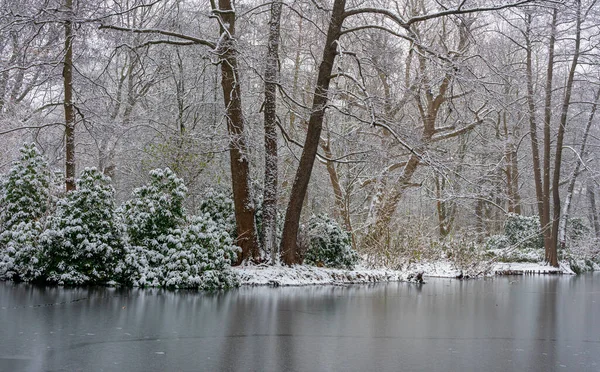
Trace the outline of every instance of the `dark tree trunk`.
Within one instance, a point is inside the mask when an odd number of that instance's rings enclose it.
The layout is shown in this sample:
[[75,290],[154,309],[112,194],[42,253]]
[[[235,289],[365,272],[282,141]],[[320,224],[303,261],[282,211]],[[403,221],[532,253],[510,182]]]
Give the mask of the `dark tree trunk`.
[[65,4],[67,17],[64,26],[65,32],[64,49],[63,74],[64,96],[65,132],[65,184],[67,193],[68,192],[76,189],[75,180],[75,116],[73,104],[73,91],[72,87],[73,81],[73,55],[72,46],[73,40],[72,5],[72,0],[66,0]]
[[[545,257],[546,261],[552,264],[552,222],[550,216],[550,189],[551,135],[551,119],[552,109],[551,105],[553,78],[554,60],[554,53],[556,36],[557,16],[558,9],[555,8],[552,16],[551,31],[549,43],[549,49],[547,71],[547,78],[545,90],[544,128],[543,176],[543,191],[542,195],[543,213],[540,217],[544,241],[545,253]],[[560,207],[555,204],[554,210]]]
[[270,254],[272,265],[278,261],[276,235],[278,183],[278,156],[276,124],[276,91],[278,83],[278,65],[279,59],[278,54],[280,34],[280,22],[282,7],[282,0],[274,0],[271,5],[271,17],[269,25],[269,33],[268,46],[265,70],[265,100],[264,111],[265,165],[263,199],[263,242],[265,251]]
[[291,191],[290,198],[286,212],[281,247],[281,255],[284,264],[291,265],[297,262],[297,239],[302,208],[320,140],[324,115],[328,98],[328,91],[334,62],[338,46],[337,41],[340,37],[342,25],[344,20],[345,0],[335,0],[334,3],[319,71],[313,98],[312,111],[309,119],[307,133],[302,154]]
[[575,70],[577,69],[580,50],[581,32],[581,0],[576,0],[576,24],[575,47],[567,81],[564,98],[561,110],[561,114],[556,143],[556,151],[554,161],[554,170],[552,186],[553,201],[554,207],[553,211],[552,232],[552,237],[549,255],[547,258],[549,263],[554,267],[558,267],[558,257],[557,253],[558,243],[558,233],[560,221],[561,205],[559,189],[563,147],[565,130],[567,122],[568,112],[571,101],[571,96],[575,75]]
[[527,90],[527,97],[529,120],[529,124],[532,153],[532,158],[534,175],[537,209],[542,226],[544,226],[544,221],[541,220],[544,215],[543,190],[542,178],[540,164],[539,145],[537,133],[536,112],[534,101],[533,74],[532,67],[533,63],[532,58],[532,45],[530,37],[531,35],[531,23],[532,19],[531,15],[527,15],[527,26],[525,35],[526,47],[526,68]]
[[[222,20],[221,27],[222,40],[217,51],[220,55],[222,60],[221,67],[221,83],[226,110],[227,124],[230,140],[230,162],[237,232],[237,245],[242,248],[242,252],[238,259],[238,264],[248,259],[259,260],[259,253],[254,216],[255,211],[250,194],[250,178],[249,161],[247,157],[247,146],[244,131],[244,122],[242,110],[242,99],[238,73],[235,39],[235,24],[236,16],[230,0],[218,0],[219,14]],[[222,28],[227,25],[227,29]]]

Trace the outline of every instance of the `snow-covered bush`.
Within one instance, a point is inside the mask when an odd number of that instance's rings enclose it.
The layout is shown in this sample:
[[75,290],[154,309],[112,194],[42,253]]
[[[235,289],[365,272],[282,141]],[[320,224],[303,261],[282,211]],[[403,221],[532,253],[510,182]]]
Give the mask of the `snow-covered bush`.
[[489,255],[501,262],[539,262],[544,259],[543,240],[538,216],[524,216],[512,213],[508,213],[504,226],[504,234],[491,236],[485,241],[485,247],[488,251]]
[[538,216],[524,216],[512,213],[509,213],[504,225],[505,234],[511,246],[517,246],[520,248],[535,248],[533,249],[543,248],[543,238],[541,234],[541,230],[539,218]]
[[571,242],[577,242],[582,240],[589,234],[591,230],[583,218],[578,217],[574,217],[567,220],[567,228],[566,233],[567,239]]
[[358,254],[352,249],[351,240],[349,234],[343,230],[337,222],[324,214],[320,214],[311,216],[308,225],[309,246],[305,258],[306,263],[314,265],[337,268],[347,268],[351,270],[358,260]]
[[3,179],[0,188],[0,277],[24,280],[33,280],[40,274],[38,238],[42,230],[43,220],[47,211],[50,198],[49,192],[50,176],[47,162],[37,149],[34,144],[26,144],[20,151],[21,155],[8,173]]
[[238,286],[237,278],[230,269],[230,265],[235,261],[239,248],[234,245],[234,241],[227,231],[223,230],[223,226],[215,222],[210,215],[206,214],[192,218],[188,226],[182,230],[181,240],[181,247],[172,249],[168,253],[166,264],[165,285],[169,287],[188,288],[198,288],[208,290],[223,289]]
[[161,286],[164,281],[164,264],[167,256],[171,250],[180,250],[182,247],[180,226],[185,222],[185,211],[183,205],[187,190],[182,179],[178,178],[169,168],[152,170],[149,175],[150,179],[149,184],[134,190],[132,199],[126,202],[120,212],[126,236],[126,254],[123,271],[128,281],[137,286]]
[[216,223],[233,236],[235,236],[236,230],[236,223],[234,209],[234,203],[230,196],[223,192],[217,191],[213,189],[208,189],[205,193],[199,207],[199,214],[203,215],[207,215]]
[[110,281],[114,276],[118,262],[123,258],[122,244],[115,216],[114,197],[114,190],[110,184],[110,179],[94,168],[86,168],[76,182],[77,188],[58,201],[55,213],[49,217],[46,228],[40,239],[43,251],[44,274],[49,281],[64,284],[103,283]]
[[49,197],[50,174],[47,162],[37,149],[34,144],[27,144],[20,149],[21,155],[19,159],[13,165],[2,185],[2,193],[0,197],[0,216],[1,226],[3,230],[9,229],[13,226],[21,222],[27,222],[40,219],[45,213],[48,207]]
[[235,227],[232,201],[223,194],[211,192],[201,206],[204,213],[187,221],[183,204],[187,191],[182,180],[168,169],[150,171],[150,181],[148,185],[134,190],[132,199],[126,202],[121,212],[126,235],[126,256],[123,269],[128,282],[136,286],[163,286],[181,288],[197,288],[210,290],[234,287],[239,283],[229,268],[235,259],[239,248],[233,245],[233,239],[228,230]]
[[493,235],[487,238],[485,242],[485,247],[487,250],[504,249],[509,247],[510,246],[510,242],[507,236],[502,234],[497,234],[499,235]]

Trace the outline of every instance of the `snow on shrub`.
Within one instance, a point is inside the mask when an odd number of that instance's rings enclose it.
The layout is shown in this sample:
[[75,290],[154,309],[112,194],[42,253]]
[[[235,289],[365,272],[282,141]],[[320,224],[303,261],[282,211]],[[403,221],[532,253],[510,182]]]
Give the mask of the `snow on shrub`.
[[485,242],[485,248],[489,250],[504,249],[509,247],[510,246],[510,242],[506,235],[500,234],[496,235],[493,235],[487,238]]
[[188,226],[184,229],[180,240],[182,245],[181,249],[171,249],[166,260],[167,273],[165,279],[165,285],[169,287],[188,288],[198,288],[208,290],[222,289],[235,287],[239,284],[237,278],[229,268],[236,259],[239,248],[234,245],[234,240],[222,226],[214,221],[210,215],[206,214],[192,218]]
[[587,224],[583,218],[577,217],[567,218],[567,239],[571,242],[578,242],[584,239],[591,231],[590,227]]
[[230,196],[223,192],[220,192],[213,189],[209,189],[203,194],[205,195],[200,204],[199,210],[201,215],[207,215],[229,233],[230,235],[235,236],[236,232],[236,225],[234,209],[234,203]]
[[50,178],[47,161],[39,152],[34,144],[26,144],[20,150],[21,155],[2,181],[0,197],[0,277],[24,280],[32,280],[40,274],[39,265],[39,248],[37,242],[43,226],[43,219],[47,211],[50,198],[49,192]]
[[324,214],[320,214],[311,216],[308,225],[309,246],[305,258],[306,263],[319,266],[338,268],[347,268],[351,270],[358,260],[358,254],[352,249],[350,235],[343,230],[337,222]]
[[148,185],[133,190],[133,197],[124,204],[121,214],[126,236],[126,254],[123,271],[128,281],[137,286],[159,286],[163,284],[164,280],[163,264],[170,251],[182,249],[180,226],[183,224],[185,211],[183,205],[187,190],[182,179],[178,178],[169,168],[152,170],[149,174],[150,178]]
[[504,234],[490,236],[486,241],[485,246],[493,256],[496,256],[499,261],[506,262],[538,262],[544,259],[543,244],[543,239],[538,216],[524,216],[512,213],[508,213],[504,226]]
[[505,222],[504,228],[506,237],[511,245],[520,247],[521,248],[532,248],[534,249],[543,248],[543,238],[541,234],[541,230],[539,218],[538,216],[524,216],[512,213],[509,213]]
[[232,202],[223,194],[209,193],[209,198],[202,203],[201,208],[205,213],[186,221],[183,203],[187,191],[182,180],[167,168],[163,170],[154,170],[150,172],[150,181],[148,185],[134,190],[133,198],[126,202],[121,212],[126,234],[126,248],[127,252],[124,264],[124,271],[128,281],[136,286],[164,286],[180,288],[196,288],[212,290],[237,286],[238,282],[236,276],[228,269],[235,259],[239,248],[233,245],[233,240],[228,230],[236,224],[231,225],[233,211]]
[[48,220],[47,227],[40,239],[42,244],[44,261],[45,275],[49,281],[63,284],[104,283],[109,281],[114,277],[117,264],[122,258],[123,252],[119,231],[115,216],[114,199],[114,190],[110,184],[110,179],[94,168],[86,168],[76,182],[77,188],[58,201],[56,211]]

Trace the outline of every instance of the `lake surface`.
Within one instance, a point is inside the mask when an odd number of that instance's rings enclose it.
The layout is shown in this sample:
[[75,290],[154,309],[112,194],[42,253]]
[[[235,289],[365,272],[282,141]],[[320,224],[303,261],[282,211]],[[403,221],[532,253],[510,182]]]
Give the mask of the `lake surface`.
[[538,276],[504,277],[482,280],[429,279],[426,285],[399,283],[371,285],[282,288],[243,288],[219,294],[179,291],[102,288],[74,288],[42,287],[0,282],[0,371],[369,371],[600,371],[600,273],[572,277]]

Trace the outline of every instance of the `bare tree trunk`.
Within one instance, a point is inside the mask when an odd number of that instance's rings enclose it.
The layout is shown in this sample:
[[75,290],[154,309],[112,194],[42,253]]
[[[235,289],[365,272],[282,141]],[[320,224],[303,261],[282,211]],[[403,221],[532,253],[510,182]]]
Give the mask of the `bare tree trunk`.
[[549,255],[548,256],[548,262],[553,266],[558,267],[558,256],[557,252],[559,223],[560,223],[561,205],[559,189],[560,183],[560,176],[565,129],[566,128],[568,112],[571,101],[571,96],[575,75],[575,71],[578,65],[578,61],[580,52],[581,32],[581,0],[576,0],[576,22],[575,47],[567,81],[564,98],[561,110],[561,114],[556,143],[556,152],[554,160],[554,169],[552,189],[554,207],[553,211],[552,238]]
[[[529,125],[532,153],[532,157],[538,214],[541,220],[544,214],[543,193],[543,188],[540,164],[539,145],[537,133],[536,114],[534,99],[533,76],[532,67],[533,63],[532,58],[533,49],[530,37],[531,35],[531,26],[532,16],[527,14],[526,23],[526,30],[525,34],[526,48],[526,68],[527,90],[527,98],[529,118]],[[544,225],[543,221],[541,221],[543,227]]]
[[331,78],[331,74],[337,51],[337,41],[340,37],[342,25],[344,20],[345,0],[335,0],[334,3],[321,62],[319,68],[318,78],[313,97],[312,111],[308,123],[308,128],[303,150],[292,188],[284,222],[284,227],[281,245],[281,251],[283,262],[287,265],[291,265],[297,262],[297,238],[303,201],[306,193],[320,140],[324,115],[328,98],[328,92]]
[[[556,35],[557,15],[558,11],[556,6],[553,11],[551,26],[551,31],[549,45],[547,72],[547,78],[545,90],[544,128],[543,176],[543,191],[542,195],[543,213],[540,217],[541,226],[544,239],[545,255],[546,262],[552,263],[552,235],[550,213],[550,189],[551,135],[551,119],[552,109],[551,105],[553,78],[554,60],[554,54]],[[558,207],[554,204],[554,210]]]
[[73,104],[73,91],[72,87],[73,81],[73,52],[72,48],[73,38],[73,25],[72,20],[73,12],[72,5],[72,0],[66,0],[65,3],[67,17],[64,24],[65,34],[64,45],[65,51],[63,66],[64,102],[65,126],[65,184],[67,192],[75,190],[76,186],[75,181],[75,116]]
[[589,215],[590,221],[593,225],[596,238],[600,240],[600,223],[597,212],[595,197],[595,191],[596,185],[591,177],[587,180],[586,189],[589,205]]
[[[520,175],[518,167],[518,155],[517,148],[513,142],[511,145],[512,181],[512,199],[514,203],[514,212],[517,214],[521,214],[521,198],[519,190],[519,183]],[[513,141],[514,139],[514,132],[513,135]]]
[[237,232],[237,245],[242,248],[242,252],[238,259],[238,264],[248,259],[259,260],[259,253],[254,216],[255,210],[250,193],[250,178],[249,161],[247,157],[247,146],[244,131],[244,122],[242,110],[242,100],[237,63],[237,51],[235,45],[235,24],[236,16],[230,0],[218,0],[220,23],[221,41],[218,52],[222,59],[221,68],[221,83],[226,111],[228,132],[230,137],[230,162]]
[[[561,248],[564,248],[566,243],[566,228],[568,217],[570,213],[571,202],[574,191],[576,180],[579,174],[586,151],[586,146],[589,133],[595,114],[600,97],[600,88],[596,93],[594,103],[592,106],[584,132],[581,142],[580,148],[577,156],[580,157],[577,162],[571,178],[570,178],[562,214],[560,218],[559,233],[559,243]],[[594,196],[592,193],[592,199]]]
[[[326,167],[334,193],[336,210],[335,211],[336,217],[340,217],[344,224],[346,231],[350,234],[353,248],[356,249],[355,235],[353,230],[350,216],[350,212],[348,209],[348,205],[342,189],[337,170],[333,161],[325,160]],[[321,141],[321,147],[325,156],[330,159],[333,157],[328,138],[327,141]]]
[[263,198],[263,242],[265,251],[270,253],[272,265],[278,262],[278,255],[276,237],[278,184],[278,160],[276,110],[276,91],[278,83],[278,65],[279,59],[278,54],[280,34],[280,22],[282,7],[282,0],[274,0],[271,5],[271,17],[269,25],[269,35],[265,71],[265,104],[264,108],[265,152],[265,166]]
[[507,184],[507,191],[506,191],[508,202],[508,211],[514,213],[521,214],[520,199],[518,188],[519,177],[518,166],[518,156],[515,144],[514,143],[514,134],[508,128],[507,112],[505,110],[502,114],[503,126],[505,138],[505,169]]

